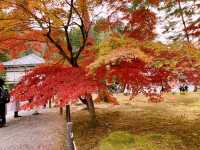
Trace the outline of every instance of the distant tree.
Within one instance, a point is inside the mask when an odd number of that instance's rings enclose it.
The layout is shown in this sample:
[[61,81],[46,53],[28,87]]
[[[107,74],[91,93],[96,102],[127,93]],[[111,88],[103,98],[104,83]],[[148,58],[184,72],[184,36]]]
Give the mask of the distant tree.
[[[5,68],[1,63],[0,66],[0,78],[4,79],[5,81],[6,75]],[[5,53],[0,53],[0,62],[4,62],[9,60],[9,56]]]
[[[199,13],[200,15],[199,2],[190,0],[192,1],[182,0],[184,1],[178,0],[170,0],[163,4],[161,5],[160,10],[163,10],[164,12],[164,16],[167,16],[161,21],[164,21],[165,25],[165,31],[162,33],[170,33],[173,35],[169,37],[169,38],[173,40],[179,40],[186,39],[186,41],[190,42],[194,41],[193,37],[195,34],[198,35],[197,29],[198,27],[199,29],[198,24],[200,18]],[[181,30],[180,27],[180,26],[182,26]]]

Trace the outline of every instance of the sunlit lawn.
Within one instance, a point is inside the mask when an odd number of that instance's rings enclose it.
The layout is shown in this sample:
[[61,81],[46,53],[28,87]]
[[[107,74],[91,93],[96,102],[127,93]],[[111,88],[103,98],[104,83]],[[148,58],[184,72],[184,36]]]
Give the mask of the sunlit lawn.
[[145,97],[141,96],[137,97],[134,102],[130,102],[126,96],[118,95],[118,98],[121,104],[120,106],[111,107],[98,109],[99,105],[97,105],[97,116],[98,122],[96,128],[92,128],[88,123],[89,119],[88,112],[84,110],[74,113],[73,112],[74,129],[75,141],[78,149],[83,150],[199,150],[200,148],[200,93],[192,93],[184,95],[176,94],[175,95],[169,94],[165,95],[165,101],[160,103],[149,103]]

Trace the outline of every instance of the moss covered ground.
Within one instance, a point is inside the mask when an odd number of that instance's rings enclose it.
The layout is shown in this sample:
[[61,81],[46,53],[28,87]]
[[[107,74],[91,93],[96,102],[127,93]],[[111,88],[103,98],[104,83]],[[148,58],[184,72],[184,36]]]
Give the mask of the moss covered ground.
[[[72,114],[74,123],[74,136],[78,150],[162,150],[200,150],[200,93],[189,93],[187,94],[178,94],[174,95],[170,94],[165,95],[165,101],[160,103],[149,103],[145,97],[139,96],[133,101],[129,101],[127,96],[117,95],[120,105],[116,106],[101,104],[96,105],[97,123],[95,128],[90,126],[88,112],[85,110],[78,111]],[[100,107],[102,105],[105,107]]]

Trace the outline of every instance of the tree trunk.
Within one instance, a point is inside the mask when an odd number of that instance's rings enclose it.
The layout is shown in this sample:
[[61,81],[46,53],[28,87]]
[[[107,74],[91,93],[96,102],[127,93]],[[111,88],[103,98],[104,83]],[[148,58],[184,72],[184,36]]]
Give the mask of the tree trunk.
[[79,97],[80,101],[84,104],[86,105],[86,109],[89,110],[88,102],[86,98]]
[[184,18],[183,9],[182,9],[180,0],[177,0],[179,6],[180,12],[181,17],[184,28],[185,35],[188,43],[189,41],[190,43],[189,35],[186,29],[187,27],[186,28],[186,23]]
[[70,65],[71,63],[72,67],[78,68],[79,66],[77,62],[77,58],[76,60],[73,56],[71,59]]
[[88,110],[91,118],[90,119],[90,123],[92,127],[95,127],[96,125],[96,116],[94,104],[92,99],[92,95],[90,93],[86,93],[86,97],[88,104]]
[[[94,128],[96,125],[96,117],[94,105],[92,98],[92,95],[90,93],[86,93],[85,95],[85,99],[80,97],[79,98],[83,104],[85,104],[89,112],[91,118],[90,119],[90,123]],[[77,64],[77,59],[72,58],[71,61],[72,68],[73,67],[79,67],[78,62]]]

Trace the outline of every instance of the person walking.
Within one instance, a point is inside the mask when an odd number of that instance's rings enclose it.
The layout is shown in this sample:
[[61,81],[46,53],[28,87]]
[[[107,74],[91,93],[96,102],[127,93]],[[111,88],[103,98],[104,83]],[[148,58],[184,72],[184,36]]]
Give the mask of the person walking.
[[4,80],[2,79],[0,79],[0,127],[6,127],[6,104],[9,103],[10,99],[10,97],[8,91],[9,90],[4,89]]
[[14,108],[14,118],[23,117],[18,114],[20,106],[20,105],[19,101],[15,101],[14,104],[15,105]]

